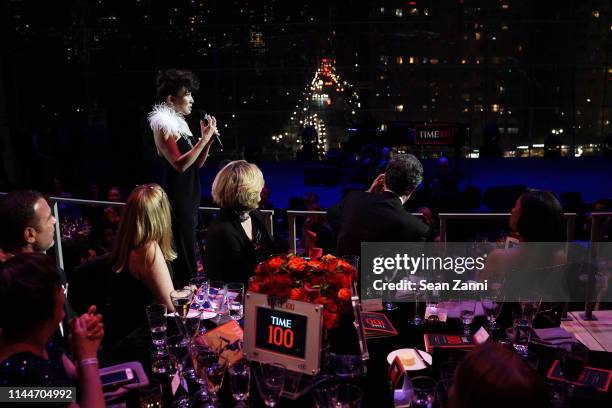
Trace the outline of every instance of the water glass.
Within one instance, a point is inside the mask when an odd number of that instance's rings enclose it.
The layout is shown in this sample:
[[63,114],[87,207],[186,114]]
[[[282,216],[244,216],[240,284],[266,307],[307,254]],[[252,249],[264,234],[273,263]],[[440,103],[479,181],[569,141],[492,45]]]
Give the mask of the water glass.
[[189,281],[190,287],[194,293],[194,300],[196,304],[198,309],[204,309],[208,294],[208,289],[209,283],[208,279],[207,279],[202,276],[197,277],[193,278]]
[[243,283],[227,283],[227,303],[229,311],[230,317],[234,320],[241,320],[243,316],[243,312],[244,292],[245,288]]
[[190,342],[189,339],[180,334],[178,335],[169,336],[167,340],[168,344],[168,350],[176,368],[179,373],[179,375],[183,375],[185,371],[185,368],[189,354],[189,346]]
[[327,408],[336,406],[338,397],[338,385],[333,377],[328,375],[324,375],[315,380],[316,385],[313,388],[311,392],[313,400],[317,408]]
[[274,363],[261,363],[257,368],[255,372],[256,384],[261,397],[266,406],[273,407],[277,404],[283,392],[285,381],[285,374],[286,368],[282,364]]
[[412,407],[417,408],[431,408],[434,400],[435,392],[435,387],[436,383],[432,378],[424,376],[419,376],[421,377],[416,377],[411,380],[413,389],[412,403]]
[[156,380],[151,380],[148,386],[139,389],[138,392],[139,404],[140,408],[159,408],[163,407],[162,388],[161,383]]
[[250,379],[251,373],[249,363],[245,360],[240,360],[230,365],[228,369],[230,376],[230,385],[233,398],[237,401],[244,401],[249,397],[250,385]]
[[216,319],[216,323],[219,324],[226,300],[227,290],[227,286],[224,282],[220,281],[212,281],[209,283],[208,296],[208,300],[213,310],[217,315]]
[[183,328],[185,336],[190,339],[193,339],[196,335],[200,334],[201,319],[203,315],[203,310],[198,308],[192,316],[184,320],[183,324]]
[[339,408],[359,408],[363,397],[363,393],[360,388],[352,384],[344,383],[338,386],[336,406],[334,407]]
[[532,330],[533,321],[540,305],[540,301],[526,300],[519,300],[519,309],[514,311],[512,315],[513,329],[513,336],[512,343],[517,352],[522,356],[527,356]]
[[146,306],[146,312],[148,320],[151,333],[152,340],[154,345],[160,346],[165,345],[166,341],[167,321],[166,315],[167,311],[166,306],[161,304],[155,304]]
[[167,372],[170,366],[170,357],[167,350],[165,346],[154,346],[149,349],[150,353],[151,364],[152,372],[156,374],[162,374]]
[[332,354],[332,358],[334,369],[335,375],[339,378],[355,378],[363,376],[365,373],[365,365],[360,355],[340,355]]

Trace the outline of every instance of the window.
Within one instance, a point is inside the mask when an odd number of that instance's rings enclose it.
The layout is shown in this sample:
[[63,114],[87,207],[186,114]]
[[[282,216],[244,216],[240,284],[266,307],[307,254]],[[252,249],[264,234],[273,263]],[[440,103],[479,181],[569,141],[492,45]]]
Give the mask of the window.
[[403,112],[404,108],[405,107],[401,104],[399,104],[395,106],[396,113],[397,112]]
[[395,15],[398,17],[402,17],[403,15],[403,10],[401,8],[397,8],[395,11]]
[[404,57],[400,56],[396,58],[396,62],[398,65],[402,65],[404,63],[403,58]]

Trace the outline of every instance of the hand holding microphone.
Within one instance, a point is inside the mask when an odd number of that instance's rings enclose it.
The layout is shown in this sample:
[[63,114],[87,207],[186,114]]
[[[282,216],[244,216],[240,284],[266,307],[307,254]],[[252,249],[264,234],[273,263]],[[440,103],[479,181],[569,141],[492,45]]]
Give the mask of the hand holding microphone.
[[213,128],[214,130],[213,135],[215,138],[220,147],[221,152],[223,149],[223,145],[220,139],[220,134],[216,127],[216,119],[203,110],[200,110],[201,124],[203,124],[202,128],[202,132],[204,132],[204,126]]

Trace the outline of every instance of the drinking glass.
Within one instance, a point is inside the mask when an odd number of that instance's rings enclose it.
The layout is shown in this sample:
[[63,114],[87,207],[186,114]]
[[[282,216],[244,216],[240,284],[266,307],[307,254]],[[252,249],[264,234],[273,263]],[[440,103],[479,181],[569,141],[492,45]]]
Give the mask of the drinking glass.
[[207,346],[203,344],[193,343],[190,348],[190,352],[193,366],[195,371],[195,379],[198,384],[200,384],[200,389],[194,394],[194,398],[199,401],[209,401],[209,396],[206,378],[206,371],[207,367],[218,359],[218,354],[216,353]]
[[167,350],[165,346],[155,346],[155,345],[148,350],[150,350],[151,368],[153,373],[158,374],[162,374],[167,372],[170,366],[170,357]]
[[413,289],[411,294],[414,298],[415,303],[414,316],[408,319],[408,324],[416,326],[420,326],[424,324],[425,320],[420,316],[419,311],[419,299],[423,293],[419,289],[419,281],[423,278],[413,275],[407,278],[407,280],[413,283],[414,291]]
[[497,282],[491,282],[490,287],[491,288],[488,292],[481,295],[481,303],[484,311],[487,318],[487,322],[490,332],[493,332],[496,328],[496,321],[500,313],[505,299],[502,293],[502,284]]
[[470,298],[466,299],[460,299],[460,319],[463,326],[463,334],[467,336],[471,335],[471,324],[473,323],[475,315],[476,300]]
[[189,281],[190,287],[194,293],[194,300],[199,310],[200,309],[204,309],[208,294],[208,289],[209,283],[208,279],[207,279],[202,276],[197,277],[193,278]]
[[417,408],[431,408],[434,400],[435,390],[435,382],[432,378],[424,376],[419,376],[421,377],[416,377],[411,380],[413,389],[412,403],[412,407]]
[[249,363],[245,360],[240,360],[230,365],[228,369],[230,376],[230,385],[233,398],[237,401],[244,401],[249,397],[250,385],[250,379],[251,373]]
[[194,295],[192,290],[188,288],[171,291],[170,295],[172,303],[175,309],[175,313],[183,320],[187,318],[191,304]]
[[273,407],[277,404],[281,396],[284,387],[285,379],[285,366],[278,363],[261,363],[256,369],[255,374],[256,382],[259,393],[266,406]]
[[178,335],[169,336],[167,340],[169,354],[180,376],[183,376],[185,372],[185,368],[189,354],[189,339],[180,334],[176,334]]
[[588,360],[589,353],[589,349],[581,343],[577,342],[578,343],[565,343],[560,345],[557,350],[558,350],[559,361],[563,376],[569,383],[567,390],[566,401],[571,401],[575,387],[574,382],[576,382],[580,377]]
[[215,360],[211,361],[205,368],[205,375],[208,388],[208,392],[210,396],[213,401],[217,401],[217,394],[221,388],[225,374],[227,368],[228,362],[226,358],[222,356],[218,356]]
[[197,309],[194,314],[190,317],[184,320],[183,324],[184,332],[185,336],[190,340],[200,333],[201,319],[202,319],[203,311],[202,309]]
[[209,283],[208,296],[208,300],[213,310],[217,315],[214,321],[218,324],[220,323],[221,317],[226,300],[227,291],[227,287],[225,283],[220,281],[212,281]]
[[243,315],[244,289],[244,283],[227,283],[227,303],[229,311],[230,318],[234,320],[238,320],[242,319]]
[[161,383],[156,380],[151,380],[148,386],[139,389],[138,392],[139,404],[140,408],[163,408],[162,388]]
[[338,378],[347,379],[360,377],[365,374],[365,366],[363,361],[360,355],[347,355],[331,354],[335,374]]
[[338,385],[334,377],[325,375],[315,381],[316,384],[313,388],[311,393],[314,402],[317,408],[323,408],[336,407],[338,396]]
[[337,400],[335,406],[337,408],[360,408],[363,394],[360,388],[352,384],[343,383],[338,386],[337,393]]
[[166,306],[161,304],[153,304],[145,307],[150,329],[153,343],[157,346],[163,346],[166,342],[167,320],[166,316],[167,310]]
[[519,309],[514,311],[512,316],[513,318],[513,325],[514,337],[512,342],[514,347],[519,354],[524,357],[528,355],[528,350],[531,336],[533,321],[539,309],[540,304],[540,300],[532,300],[520,299],[519,304]]

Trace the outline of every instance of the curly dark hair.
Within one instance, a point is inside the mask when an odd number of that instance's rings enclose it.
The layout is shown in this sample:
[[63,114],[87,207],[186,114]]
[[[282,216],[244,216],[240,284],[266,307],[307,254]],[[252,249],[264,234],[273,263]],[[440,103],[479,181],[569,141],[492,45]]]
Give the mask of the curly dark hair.
[[414,155],[408,154],[402,154],[394,157],[389,163],[385,171],[385,182],[386,188],[401,196],[411,192],[422,182],[423,176],[423,168],[421,163]]
[[164,99],[169,95],[176,96],[184,86],[189,92],[196,92],[199,88],[199,80],[191,71],[174,69],[169,69],[165,70],[159,71],[156,81],[157,85],[157,95],[160,100]]
[[23,232],[26,227],[35,227],[36,217],[36,213],[34,207],[37,201],[44,197],[40,192],[29,190],[20,190],[11,192],[5,196],[0,198],[0,225],[3,225],[0,229],[0,248],[12,252],[24,244]]
[[[60,286],[60,278],[57,268],[50,257],[42,253],[21,253],[7,260],[4,264],[0,265],[0,309],[4,311],[0,316],[0,327],[5,335],[12,338],[21,336],[37,328],[54,317],[57,291]],[[19,305],[18,311],[13,310]]]
[[561,205],[554,195],[550,192],[537,190],[531,190],[522,194],[519,200],[521,207],[520,216],[516,225],[517,232],[528,242],[562,242],[565,240],[563,210]]

